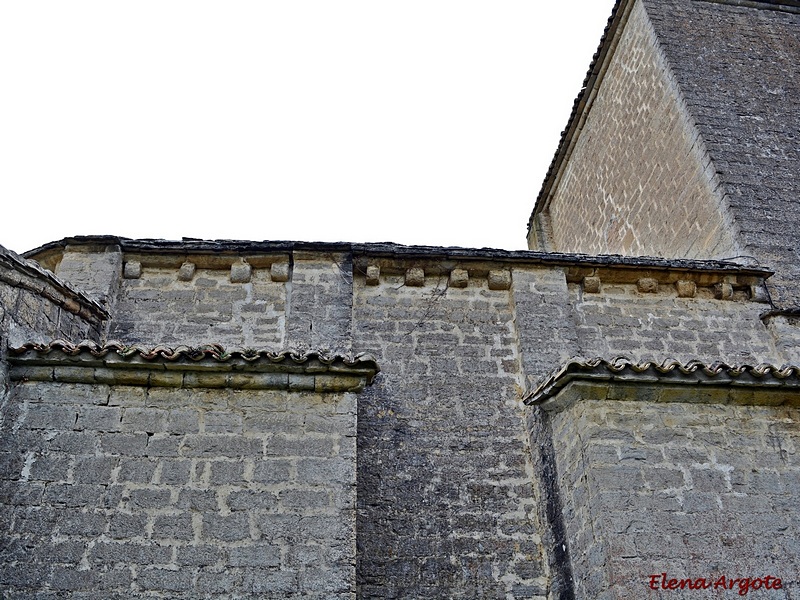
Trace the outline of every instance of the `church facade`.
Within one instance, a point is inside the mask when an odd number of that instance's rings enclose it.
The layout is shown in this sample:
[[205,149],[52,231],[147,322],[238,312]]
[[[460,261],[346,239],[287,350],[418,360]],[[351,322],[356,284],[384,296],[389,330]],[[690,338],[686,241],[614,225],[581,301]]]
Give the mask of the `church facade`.
[[797,264],[800,168],[800,6],[794,0],[619,0],[531,216],[527,251],[335,243],[134,240],[110,236],[66,238],[24,254],[0,251],[0,520],[0,587],[7,598],[521,598],[796,597],[800,556],[796,495],[800,489],[800,345]]

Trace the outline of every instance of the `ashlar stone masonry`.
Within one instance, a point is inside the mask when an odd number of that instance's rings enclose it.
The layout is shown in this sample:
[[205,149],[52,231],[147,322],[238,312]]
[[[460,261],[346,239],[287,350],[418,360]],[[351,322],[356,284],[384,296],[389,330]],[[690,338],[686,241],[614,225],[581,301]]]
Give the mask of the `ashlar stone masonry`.
[[[66,238],[21,255],[0,249],[0,591],[3,598],[222,598],[609,600],[755,596],[783,600],[800,597],[799,486],[800,328],[798,227],[800,8],[796,0],[618,0],[531,216],[528,251],[337,243],[134,240],[112,236]],[[692,589],[682,582],[724,581],[726,587]]]

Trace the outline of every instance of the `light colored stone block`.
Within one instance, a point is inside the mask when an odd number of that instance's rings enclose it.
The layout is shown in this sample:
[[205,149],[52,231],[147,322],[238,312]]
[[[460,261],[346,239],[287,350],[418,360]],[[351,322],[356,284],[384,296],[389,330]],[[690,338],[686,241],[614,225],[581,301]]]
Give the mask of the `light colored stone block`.
[[415,267],[407,270],[405,276],[405,285],[413,287],[420,287],[424,286],[425,278],[424,269]]
[[191,281],[195,275],[196,269],[196,265],[193,263],[188,261],[183,263],[179,269],[178,274],[178,279],[181,281]]
[[252,268],[247,262],[241,262],[231,265],[230,278],[231,283],[246,283],[250,282],[252,273]]
[[601,281],[599,277],[594,276],[584,277],[583,284],[583,291],[586,293],[599,293],[601,288]]
[[380,276],[380,267],[376,265],[368,265],[366,271],[366,284],[372,286],[378,285]]
[[449,279],[449,287],[460,288],[467,288],[469,279],[468,271],[464,269],[453,269],[450,274]]
[[142,266],[140,262],[136,261],[129,261],[125,263],[123,271],[123,275],[125,279],[139,279],[142,274]]
[[637,290],[641,293],[656,293],[658,290],[658,281],[653,278],[645,278],[647,277],[637,280]]
[[289,271],[290,271],[288,262],[279,262],[273,263],[270,267],[270,274],[272,282],[287,282],[289,279]]
[[695,282],[682,280],[675,283],[676,290],[679,297],[684,298],[691,298],[695,296],[696,292],[696,286]]
[[492,290],[508,290],[511,285],[511,273],[507,270],[495,270],[489,271],[488,278],[488,287]]

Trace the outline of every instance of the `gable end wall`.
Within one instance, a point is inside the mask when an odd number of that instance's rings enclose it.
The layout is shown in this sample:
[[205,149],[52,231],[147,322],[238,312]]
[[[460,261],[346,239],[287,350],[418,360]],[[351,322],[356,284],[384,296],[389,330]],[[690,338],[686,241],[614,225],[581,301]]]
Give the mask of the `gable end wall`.
[[544,215],[537,215],[539,230],[543,224],[551,239],[545,241],[529,240],[556,251],[701,258],[724,258],[738,255],[732,225],[722,204],[722,192],[713,167],[691,119],[641,2],[636,2],[603,78],[592,106]]

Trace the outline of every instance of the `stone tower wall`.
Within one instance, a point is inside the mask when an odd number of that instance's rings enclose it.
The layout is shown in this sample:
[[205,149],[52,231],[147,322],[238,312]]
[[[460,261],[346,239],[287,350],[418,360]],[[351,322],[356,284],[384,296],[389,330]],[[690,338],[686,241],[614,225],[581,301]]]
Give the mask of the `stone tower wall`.
[[633,7],[573,149],[543,214],[537,215],[538,223],[532,230],[529,248],[570,252],[702,258],[724,258],[738,255],[734,233],[723,204],[722,191],[701,138],[690,117],[680,92],[641,2],[637,0]]

